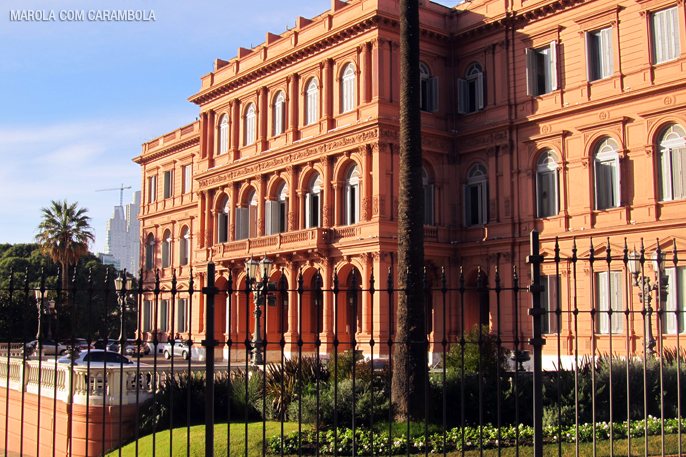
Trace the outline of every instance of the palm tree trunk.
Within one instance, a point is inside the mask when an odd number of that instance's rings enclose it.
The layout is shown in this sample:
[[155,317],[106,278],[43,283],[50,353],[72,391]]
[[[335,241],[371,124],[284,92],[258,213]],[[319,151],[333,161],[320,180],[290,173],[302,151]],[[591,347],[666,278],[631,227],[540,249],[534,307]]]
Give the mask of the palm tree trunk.
[[424,300],[422,285],[424,258],[424,203],[421,173],[422,161],[421,138],[419,47],[419,0],[400,0],[400,69],[401,73],[400,116],[399,205],[398,228],[398,302],[396,344],[394,348],[392,398],[396,420],[420,419],[424,414],[424,394],[427,363]]

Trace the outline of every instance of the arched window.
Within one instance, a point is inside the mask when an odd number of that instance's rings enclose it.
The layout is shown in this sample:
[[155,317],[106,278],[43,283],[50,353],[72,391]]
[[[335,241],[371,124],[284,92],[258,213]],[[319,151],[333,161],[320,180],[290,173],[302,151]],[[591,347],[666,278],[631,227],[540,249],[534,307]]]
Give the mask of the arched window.
[[256,133],[256,116],[255,105],[252,103],[250,103],[247,108],[245,112],[244,121],[244,146],[245,146],[255,143]]
[[420,79],[421,83],[420,96],[420,106],[422,111],[433,112],[438,111],[438,77],[432,77],[428,68],[424,63],[420,63]]
[[424,221],[424,225],[432,226],[435,225],[434,209],[434,185],[430,181],[429,175],[426,169],[422,166],[422,181],[424,192],[425,216]]
[[659,188],[659,201],[665,201],[678,200],[686,198],[686,132],[683,127],[677,124],[672,124],[665,129],[661,135],[658,142],[659,156],[658,176]]
[[305,111],[306,117],[305,125],[309,125],[315,123],[319,119],[318,110],[318,98],[319,92],[316,78],[311,78],[307,84],[306,95]]
[[230,208],[229,202],[229,198],[225,197],[223,200],[217,215],[217,243],[224,243],[228,241],[229,214]]
[[273,136],[277,136],[282,134],[285,129],[285,95],[283,91],[279,91],[276,96],[274,100],[273,109]]
[[594,155],[595,209],[600,210],[614,208],[620,206],[619,156],[617,151],[618,147],[617,143],[611,138],[606,138],[600,142],[596,148]]
[[271,235],[285,232],[287,227],[288,187],[284,181],[278,188],[275,201],[266,201],[266,229],[267,235]]
[[359,202],[360,198],[359,189],[360,189],[359,182],[360,173],[358,165],[353,163],[349,168],[346,174],[345,189],[345,200],[344,204],[345,224],[349,225],[354,224],[359,222]]
[[352,63],[348,63],[344,68],[342,72],[340,90],[341,88],[341,113],[345,113],[354,109],[355,105],[355,69]]
[[487,222],[487,169],[481,164],[476,164],[469,169],[467,183],[464,187],[464,198],[465,226],[485,225]]
[[322,185],[321,176],[317,173],[315,173],[310,182],[309,188],[305,196],[305,223],[307,228],[319,227],[321,223],[320,218],[320,212]]
[[154,252],[155,240],[152,233],[148,235],[146,240],[145,251],[145,270],[154,270]]
[[249,238],[253,238],[257,236],[257,207],[258,203],[257,194],[253,188],[248,195],[246,207],[236,207],[236,238],[237,240]]
[[472,113],[482,109],[484,104],[483,77],[482,67],[478,63],[474,63],[468,68],[464,79],[458,79],[458,88],[459,92],[458,107],[458,113],[463,114]]
[[221,116],[219,123],[218,140],[218,153],[219,155],[227,153],[228,148],[228,116],[225,114]]
[[537,162],[536,175],[537,214],[537,217],[544,218],[557,215],[559,211],[558,182],[558,170],[557,157],[553,151],[545,151],[540,156]]
[[189,229],[186,225],[182,230],[181,235],[179,242],[179,265],[183,266],[188,265],[189,261],[190,249],[190,233]]
[[171,231],[168,230],[164,232],[162,246],[162,253],[161,258],[162,268],[166,268],[170,267],[171,263]]

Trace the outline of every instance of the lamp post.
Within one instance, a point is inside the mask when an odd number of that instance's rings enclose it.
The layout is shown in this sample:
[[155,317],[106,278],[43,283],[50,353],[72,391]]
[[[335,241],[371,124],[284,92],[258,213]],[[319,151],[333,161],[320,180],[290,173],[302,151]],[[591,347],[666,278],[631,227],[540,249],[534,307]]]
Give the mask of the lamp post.
[[[55,313],[55,300],[45,300],[43,293],[39,290],[34,290],[37,303],[36,303],[38,315],[38,326],[37,330],[36,339],[39,340],[42,336],[42,323],[41,321],[43,316],[47,316],[48,328],[48,332],[47,336],[50,341],[52,339],[51,322],[52,317]],[[44,301],[47,307],[43,306]]]
[[653,335],[652,328],[652,291],[659,291],[658,303],[666,301],[667,295],[668,278],[664,271],[664,259],[658,245],[658,249],[651,257],[656,277],[653,284],[651,284],[651,279],[645,276],[642,272],[645,260],[643,247],[640,254],[635,249],[628,255],[628,265],[633,277],[633,286],[639,288],[639,298],[647,315],[647,323],[644,321],[646,328],[645,343],[646,353],[652,356],[655,352],[656,341]]
[[[271,267],[272,263],[265,255],[259,263],[252,256],[246,265],[248,277],[247,280],[253,292],[253,297],[255,306],[254,315],[255,326],[252,341],[252,365],[260,365],[264,363],[263,353],[262,349],[263,341],[261,334],[261,318],[262,312],[260,307],[266,297],[267,291],[268,273]],[[262,270],[262,282],[257,281],[257,274],[261,266]]]
[[123,270],[114,280],[117,293],[120,311],[120,332],[118,340],[119,340],[120,351],[123,355],[124,349],[125,327],[125,310],[126,288],[126,279],[125,270]]

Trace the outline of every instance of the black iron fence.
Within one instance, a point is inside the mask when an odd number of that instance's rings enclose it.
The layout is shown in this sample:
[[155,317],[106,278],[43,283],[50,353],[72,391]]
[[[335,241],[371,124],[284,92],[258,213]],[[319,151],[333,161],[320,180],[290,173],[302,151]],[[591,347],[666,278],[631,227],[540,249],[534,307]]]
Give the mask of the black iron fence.
[[[213,262],[204,267],[201,288],[192,270],[178,278],[146,280],[123,276],[77,282],[75,274],[68,290],[60,290],[58,281],[28,272],[12,273],[8,288],[1,290],[0,395],[2,449],[24,455],[200,455],[386,455],[500,453],[511,447],[525,455],[682,455],[682,376],[686,371],[681,345],[686,297],[686,273],[673,238],[630,250],[626,238],[618,244],[586,238],[587,248],[579,247],[575,238],[539,241],[538,233],[532,232],[529,256],[501,264],[425,272],[422,287],[425,296],[421,340],[397,341],[395,330],[397,300],[408,291],[396,287],[397,276],[391,269],[383,279],[375,277],[372,268],[367,279],[356,269],[335,270],[329,279],[320,271],[292,274],[265,262],[234,278],[234,271],[216,272]],[[411,400],[422,403],[423,415],[402,423],[395,423],[393,385],[396,346],[402,344],[423,346],[426,356],[415,375],[424,379],[422,392],[413,392]]]

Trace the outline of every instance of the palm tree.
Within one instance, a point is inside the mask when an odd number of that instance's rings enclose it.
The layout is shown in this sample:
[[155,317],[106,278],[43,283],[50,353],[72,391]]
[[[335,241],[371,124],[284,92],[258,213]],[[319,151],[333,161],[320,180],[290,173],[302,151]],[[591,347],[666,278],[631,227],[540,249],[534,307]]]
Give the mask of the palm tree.
[[398,247],[398,286],[399,290],[396,343],[393,362],[392,397],[396,420],[417,420],[423,416],[427,366],[427,355],[424,298],[422,287],[424,256],[424,203],[421,173],[422,161],[421,136],[419,45],[419,0],[400,0],[400,69],[401,73],[400,100],[400,128]]
[[68,287],[68,266],[77,263],[80,257],[88,253],[89,242],[93,242],[95,238],[89,223],[91,219],[87,214],[87,208],[77,208],[78,202],[69,205],[66,200],[62,202],[52,200],[50,207],[42,208],[42,220],[38,227],[39,232],[34,239],[40,244],[43,254],[50,256],[54,262],[59,263],[61,267],[61,276],[62,290],[66,291]]

